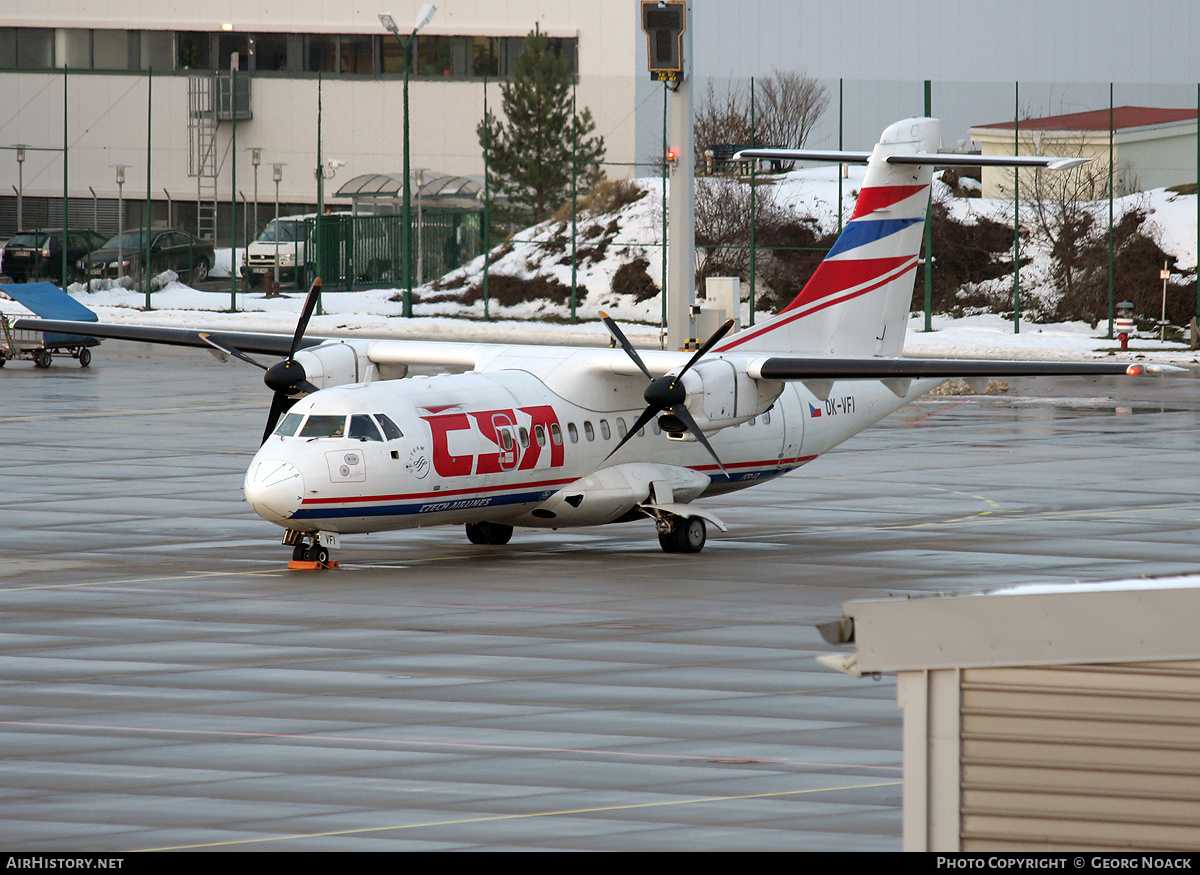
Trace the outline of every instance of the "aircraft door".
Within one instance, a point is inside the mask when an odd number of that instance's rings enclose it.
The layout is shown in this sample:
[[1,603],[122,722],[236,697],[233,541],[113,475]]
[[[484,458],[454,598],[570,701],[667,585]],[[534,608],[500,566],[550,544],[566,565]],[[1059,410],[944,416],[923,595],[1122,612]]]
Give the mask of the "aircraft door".
[[779,460],[781,465],[789,464],[783,460],[797,459],[801,454],[803,439],[804,418],[801,406],[794,403],[797,399],[794,385],[789,385],[771,411],[772,418],[777,416],[782,426],[782,436]]
[[492,422],[498,442],[499,457],[499,466],[502,471],[514,470],[518,465],[520,458],[520,446],[518,440],[517,424],[507,413],[498,413],[493,415]]

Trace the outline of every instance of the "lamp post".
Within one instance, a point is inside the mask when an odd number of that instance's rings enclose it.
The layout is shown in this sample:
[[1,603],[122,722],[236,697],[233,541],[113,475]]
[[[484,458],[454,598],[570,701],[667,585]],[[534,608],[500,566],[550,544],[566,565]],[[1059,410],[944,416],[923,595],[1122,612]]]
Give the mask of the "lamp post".
[[[258,169],[261,163],[261,148],[250,148],[253,173],[254,210],[252,224],[252,229],[253,237],[257,238],[258,231],[259,209],[258,184]],[[246,243],[250,242],[251,237],[247,234]]]
[[274,282],[272,293],[277,296],[280,282],[280,260],[279,237],[280,233],[279,218],[279,186],[282,179],[283,163],[276,163],[272,165],[272,175],[275,188],[275,222],[274,226],[275,246],[274,271]]
[[411,47],[418,32],[429,23],[436,11],[434,4],[424,4],[419,11],[413,29],[407,39],[401,37],[399,27],[391,14],[385,13],[378,15],[383,27],[395,36],[402,48],[404,55],[403,119],[403,204],[402,251],[404,280],[403,307],[403,317],[412,317],[411,201],[408,83],[411,53]]
[[16,149],[16,157],[18,164],[17,214],[17,231],[24,230],[23,217],[23,167],[26,157],[26,148],[24,144],[17,144]]
[[116,277],[120,277],[120,271],[123,265],[123,237],[124,233],[123,196],[123,187],[125,180],[125,169],[132,165],[121,165],[115,165],[116,175],[116,180],[118,187],[118,249],[117,272]]

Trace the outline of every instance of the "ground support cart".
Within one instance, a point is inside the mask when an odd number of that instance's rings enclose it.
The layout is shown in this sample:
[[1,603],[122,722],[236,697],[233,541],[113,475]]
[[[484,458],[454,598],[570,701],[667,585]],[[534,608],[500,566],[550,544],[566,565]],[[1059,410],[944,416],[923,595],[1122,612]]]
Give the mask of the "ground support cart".
[[[98,345],[100,341],[95,337],[13,328],[11,317],[0,312],[0,368],[11,359],[31,359],[38,368],[49,368],[55,353],[68,354],[77,359],[81,367],[88,367],[92,356],[90,347]],[[96,314],[72,298],[52,282],[0,285],[0,292],[45,319],[80,321],[98,321]]]

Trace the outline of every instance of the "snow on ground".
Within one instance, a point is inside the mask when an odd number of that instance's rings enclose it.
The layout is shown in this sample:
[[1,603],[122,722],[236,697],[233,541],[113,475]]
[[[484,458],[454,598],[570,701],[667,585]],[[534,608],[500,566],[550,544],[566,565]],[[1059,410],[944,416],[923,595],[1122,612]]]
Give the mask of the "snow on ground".
[[[314,335],[457,341],[581,345],[607,345],[610,337],[598,318],[581,318],[576,325],[520,319],[498,319],[488,322],[477,319],[422,313],[428,305],[414,304],[414,319],[403,319],[400,303],[390,300],[400,293],[396,288],[353,292],[325,292],[322,297],[323,314],[314,316],[308,332]],[[153,310],[144,311],[145,294],[118,287],[87,293],[82,285],[71,286],[71,294],[106,322],[175,327],[223,329],[292,334],[303,302],[303,295],[295,292],[269,300],[259,292],[236,295],[238,313],[229,313],[230,292],[203,292],[175,281],[152,296]],[[1107,357],[1117,344],[1086,323],[1038,324],[1022,320],[1019,333],[1013,333],[1012,321],[989,313],[956,319],[934,316],[932,333],[923,332],[924,318],[920,313],[910,319],[905,350],[908,355],[924,356],[1041,359]],[[1129,356],[1157,362],[1200,363],[1200,357],[1185,345],[1140,337],[1132,340]],[[659,326],[620,321],[634,344],[644,348],[659,347]],[[0,301],[0,312],[13,315],[31,315],[15,301]]]
[[[606,345],[610,337],[598,319],[602,309],[619,321],[635,344],[649,349],[660,345],[661,298],[657,295],[640,302],[612,291],[613,274],[622,264],[643,257],[655,286],[660,282],[663,187],[660,180],[638,180],[646,195],[610,214],[581,213],[577,283],[580,289],[576,324],[570,324],[569,305],[542,300],[510,304],[490,303],[491,321],[483,321],[483,302],[462,302],[463,288],[479,284],[483,269],[482,256],[433,284],[414,289],[414,319],[403,319],[398,288],[349,292],[326,291],[322,297],[323,314],[312,318],[310,334],[472,341]],[[78,284],[69,291],[105,321],[164,326],[221,328],[292,334],[304,295],[294,292],[273,300],[237,289],[235,314],[230,312],[230,291],[200,292],[174,280],[152,295],[152,310],[145,310],[145,294],[119,287],[90,291]],[[923,332],[923,316],[914,316],[909,326],[905,353],[913,355],[1049,358],[1109,355],[1117,343],[1102,337],[1107,326],[1034,324],[1023,320],[1016,334],[1009,318],[987,314],[957,319],[934,317],[932,333]],[[815,220],[824,232],[836,230],[839,210],[848,219],[866,168],[850,165],[840,179],[837,166],[801,167],[778,178],[774,195],[776,206]],[[567,287],[571,282],[570,246],[562,241],[569,228],[560,221],[550,221],[523,231],[512,242],[493,249],[492,275],[550,278]],[[1118,200],[1118,210],[1146,209],[1161,246],[1184,269],[1196,265],[1196,197],[1159,189]],[[1003,219],[1008,203],[950,197],[939,180],[935,194],[962,218],[981,214]],[[1180,344],[1162,344],[1148,337],[1134,339],[1135,353],[1151,361],[1198,362],[1196,354]],[[1031,253],[1034,262],[1022,271],[1022,290],[1031,295],[1048,268],[1041,254]],[[218,251],[213,276],[228,275],[230,266],[241,262],[226,249]],[[25,314],[16,302],[2,301],[0,312]],[[743,325],[751,316],[743,306]]]

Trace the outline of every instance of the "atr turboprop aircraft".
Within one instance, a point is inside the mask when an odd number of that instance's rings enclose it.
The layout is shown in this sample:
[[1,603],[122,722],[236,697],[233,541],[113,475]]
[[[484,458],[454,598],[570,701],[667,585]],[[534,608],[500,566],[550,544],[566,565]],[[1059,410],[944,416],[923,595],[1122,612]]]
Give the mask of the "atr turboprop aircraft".
[[[725,532],[721,519],[694,501],[739,490],[794,471],[951,377],[1133,374],[1170,368],[1126,364],[917,359],[901,355],[934,165],[991,163],[1056,168],[1072,166],[1079,160],[1023,157],[994,159],[938,154],[940,122],[916,117],[889,126],[871,153],[747,149],[741,156],[867,163],[865,178],[851,220],[805,287],[778,315],[730,336],[728,322],[695,352],[636,351],[610,317],[603,320],[621,348],[607,349],[304,337],[320,286],[311,289],[293,336],[20,320],[16,327],[212,348],[263,367],[274,395],[262,444],[245,474],[244,497],[261,517],[284,528],[295,560],[326,562],[340,535],[460,523],[475,544],[505,544],[516,526],[559,528],[651,519],[665,552],[697,553],[705,546],[708,522]],[[412,365],[465,366],[466,373],[407,378]],[[267,369],[246,352],[287,356]]]

